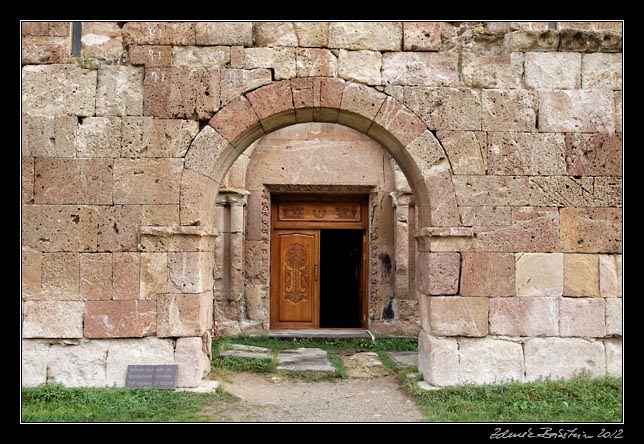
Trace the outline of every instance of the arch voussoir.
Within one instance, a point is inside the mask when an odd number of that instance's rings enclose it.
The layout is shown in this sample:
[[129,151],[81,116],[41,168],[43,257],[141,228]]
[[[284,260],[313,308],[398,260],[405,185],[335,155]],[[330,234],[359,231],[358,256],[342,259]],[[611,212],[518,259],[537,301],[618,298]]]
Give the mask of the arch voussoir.
[[250,102],[244,95],[229,103],[221,109],[210,119],[209,124],[234,147],[240,153],[255,140],[264,135],[266,135],[259,118]]
[[247,98],[259,119],[261,125],[266,133],[272,132],[277,129],[297,123],[290,80],[283,80],[260,88],[246,94]]

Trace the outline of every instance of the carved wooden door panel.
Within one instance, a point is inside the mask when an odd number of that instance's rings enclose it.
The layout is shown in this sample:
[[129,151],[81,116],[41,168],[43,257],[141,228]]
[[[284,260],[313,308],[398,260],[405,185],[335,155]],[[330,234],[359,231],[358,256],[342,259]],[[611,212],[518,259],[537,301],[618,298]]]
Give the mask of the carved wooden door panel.
[[271,242],[271,328],[319,328],[319,264],[320,230],[288,230],[274,230]]

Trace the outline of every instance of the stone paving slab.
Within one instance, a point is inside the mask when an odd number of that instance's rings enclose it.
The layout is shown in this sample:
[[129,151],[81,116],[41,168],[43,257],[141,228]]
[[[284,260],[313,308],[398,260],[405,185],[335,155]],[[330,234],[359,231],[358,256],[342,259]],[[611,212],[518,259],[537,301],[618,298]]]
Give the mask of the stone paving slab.
[[391,372],[388,368],[384,366],[377,353],[373,352],[359,352],[343,357],[343,364],[347,377],[352,378],[371,378],[383,376],[391,374]]
[[272,355],[268,349],[263,347],[250,346],[237,344],[231,344],[229,349],[221,351],[220,350],[219,357],[233,357],[249,359],[272,359]]
[[279,364],[277,368],[280,370],[297,371],[310,371],[335,372],[335,368],[328,359],[327,352],[318,348],[300,348],[292,350],[284,350],[278,353],[278,358]]
[[399,368],[413,367],[418,365],[418,352],[386,352],[392,359]]

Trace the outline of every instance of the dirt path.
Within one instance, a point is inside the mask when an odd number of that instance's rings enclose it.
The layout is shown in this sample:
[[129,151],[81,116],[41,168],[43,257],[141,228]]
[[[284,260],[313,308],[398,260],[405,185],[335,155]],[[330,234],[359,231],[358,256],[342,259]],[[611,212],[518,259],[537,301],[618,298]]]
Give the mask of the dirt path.
[[227,421],[238,422],[415,422],[423,418],[420,409],[404,394],[396,380],[396,376],[385,376],[369,379],[348,378],[331,381],[308,382],[290,378],[285,378],[274,375],[262,375],[247,373],[238,373],[231,376],[230,381],[222,381],[222,388],[227,392],[241,398],[238,403],[228,404],[225,411],[211,412]]

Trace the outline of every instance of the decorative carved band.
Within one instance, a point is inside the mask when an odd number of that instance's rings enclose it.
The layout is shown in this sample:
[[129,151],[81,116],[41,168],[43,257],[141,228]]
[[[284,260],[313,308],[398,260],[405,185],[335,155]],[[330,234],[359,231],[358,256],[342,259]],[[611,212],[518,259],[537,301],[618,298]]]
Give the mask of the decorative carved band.
[[279,221],[325,221],[348,222],[361,222],[360,202],[347,202],[343,203],[331,202],[280,202],[278,215]]
[[284,272],[285,298],[295,304],[307,299],[307,295],[309,280],[307,269],[308,263],[308,256],[305,247],[300,244],[293,244],[286,251],[285,269]]

